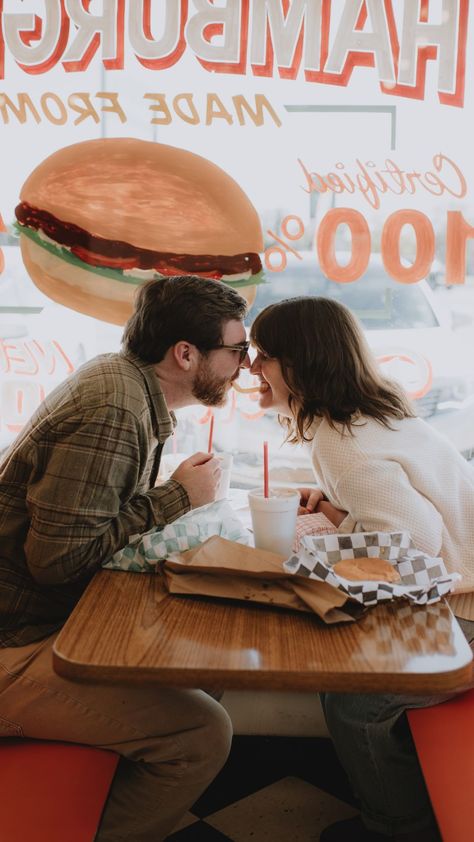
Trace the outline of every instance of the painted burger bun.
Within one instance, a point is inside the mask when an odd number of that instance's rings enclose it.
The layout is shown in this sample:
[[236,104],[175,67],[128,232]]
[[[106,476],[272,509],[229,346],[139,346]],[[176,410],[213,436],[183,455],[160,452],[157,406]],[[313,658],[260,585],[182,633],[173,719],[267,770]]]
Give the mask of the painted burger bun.
[[262,269],[259,253],[263,251],[262,231],[257,211],[239,185],[223,170],[203,157],[179,148],[132,138],[106,138],[81,142],[58,150],[42,162],[29,176],[23,186],[16,212],[23,261],[32,281],[50,298],[70,308],[108,322],[124,324],[131,314],[135,290],[146,280],[172,275],[192,274],[228,283],[252,304]]

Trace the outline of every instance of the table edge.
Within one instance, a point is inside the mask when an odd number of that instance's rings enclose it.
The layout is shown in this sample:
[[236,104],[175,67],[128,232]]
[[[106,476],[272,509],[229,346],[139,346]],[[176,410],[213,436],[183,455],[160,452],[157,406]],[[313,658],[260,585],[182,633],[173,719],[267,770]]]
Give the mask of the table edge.
[[252,670],[225,670],[141,667],[121,665],[113,666],[76,661],[66,657],[57,650],[55,641],[53,648],[53,669],[61,677],[80,682],[151,684],[173,687],[196,688],[209,686],[232,690],[276,690],[306,692],[358,692],[430,695],[459,692],[473,684],[473,660],[454,670],[433,673],[429,672],[404,674],[396,673],[381,675],[369,673],[356,675],[356,687],[353,686],[354,674],[343,672],[337,673],[305,672],[291,675],[291,687],[287,672]]

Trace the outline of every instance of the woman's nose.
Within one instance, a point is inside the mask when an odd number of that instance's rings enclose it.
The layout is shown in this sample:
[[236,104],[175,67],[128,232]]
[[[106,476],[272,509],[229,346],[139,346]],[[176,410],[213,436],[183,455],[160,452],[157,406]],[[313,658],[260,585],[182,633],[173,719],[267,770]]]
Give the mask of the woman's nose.
[[257,354],[255,358],[251,363],[249,359],[249,364],[250,372],[253,374],[258,374],[260,371],[260,364],[259,355]]

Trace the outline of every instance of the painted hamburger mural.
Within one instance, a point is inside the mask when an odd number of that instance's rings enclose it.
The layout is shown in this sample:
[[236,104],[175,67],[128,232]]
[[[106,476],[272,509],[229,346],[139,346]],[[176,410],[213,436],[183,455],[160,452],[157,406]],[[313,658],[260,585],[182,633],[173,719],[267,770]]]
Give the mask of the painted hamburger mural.
[[53,300],[74,310],[110,323],[123,324],[132,312],[135,289],[144,281],[169,275],[194,274],[232,285],[252,304],[261,277],[262,265],[259,253],[263,251],[262,231],[257,211],[239,185],[222,169],[205,158],[183,149],[133,138],[103,138],[74,144],[57,150],[32,171],[21,189],[20,203],[15,210],[23,260],[28,273],[38,288]]
[[[324,295],[342,300],[361,320],[386,375],[398,379],[417,403],[417,410],[469,458],[474,454],[474,379],[471,361],[474,336],[474,167],[470,146],[474,91],[467,72],[473,39],[468,0],[316,3],[312,0],[127,2],[123,0],[5,0],[0,5],[0,119],[3,154],[0,159],[0,446],[8,445],[47,393],[88,358],[120,349],[121,329],[131,311],[137,287],[149,278],[190,272],[234,286],[251,302],[247,327],[265,306],[294,295]],[[255,485],[260,475],[262,439],[269,439],[283,476],[303,485],[311,480],[293,448],[281,446],[281,431],[270,411],[261,418],[255,393],[237,394],[232,390],[227,408],[216,413],[215,441],[242,465],[241,484]],[[208,418],[200,417],[186,429],[181,419],[172,446],[185,453],[199,449]],[[239,386],[252,390],[255,382],[244,370]],[[266,283],[259,284],[263,260]]]

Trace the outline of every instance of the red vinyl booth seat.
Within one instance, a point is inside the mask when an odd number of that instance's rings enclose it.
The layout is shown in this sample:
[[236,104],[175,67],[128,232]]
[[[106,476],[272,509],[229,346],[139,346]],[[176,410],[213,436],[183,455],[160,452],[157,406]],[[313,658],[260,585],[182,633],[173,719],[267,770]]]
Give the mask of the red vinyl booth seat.
[[434,812],[436,817],[443,842],[465,842],[474,838],[474,688],[446,702],[428,708],[407,710],[410,727]]
[[91,842],[94,838],[119,758],[115,753],[75,744],[25,739],[8,739],[0,739],[0,842]]

